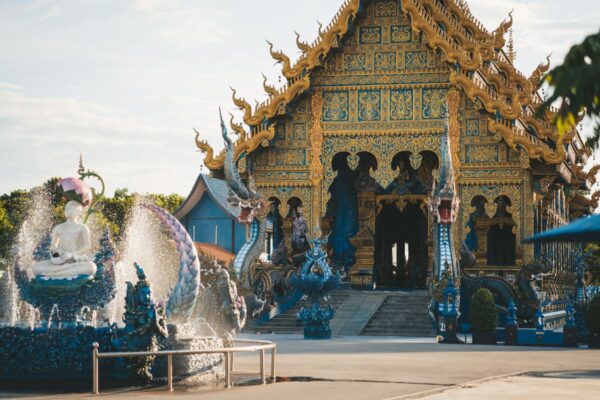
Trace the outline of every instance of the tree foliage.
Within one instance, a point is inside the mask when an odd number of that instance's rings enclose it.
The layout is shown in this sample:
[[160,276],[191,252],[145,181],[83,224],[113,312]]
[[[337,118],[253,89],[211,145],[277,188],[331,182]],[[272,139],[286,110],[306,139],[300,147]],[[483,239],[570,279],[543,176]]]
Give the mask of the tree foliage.
[[[539,112],[544,113],[555,101],[559,101],[559,110],[553,121],[559,132],[563,134],[573,128],[580,114],[584,113],[591,117],[598,117],[600,113],[600,32],[585,38],[583,42],[572,47],[567,54],[563,64],[554,68],[546,74],[542,82],[546,82],[553,89],[552,94],[545,100]],[[594,136],[585,144],[596,149],[600,138],[600,123],[596,123]]]
[[587,268],[588,272],[592,274],[592,284],[598,284],[600,281],[600,245],[597,243],[590,243],[585,246],[585,252],[587,255],[585,262],[587,264]]
[[[40,187],[29,190],[18,190],[0,196],[0,260],[9,258],[12,244],[31,204],[33,190],[40,190]],[[109,228],[114,237],[119,238],[123,231],[127,218],[135,203],[138,193],[129,193],[127,188],[116,189],[113,197],[105,197],[100,203],[97,211],[93,217],[96,223]],[[42,185],[42,189],[46,191],[52,204],[53,218],[56,223],[64,220],[64,208],[65,202],[56,185],[60,178],[54,177],[48,180]],[[179,207],[183,200],[182,196],[175,194],[145,194],[144,198],[172,213]]]
[[476,290],[471,299],[470,311],[471,331],[479,333],[484,333],[495,332],[498,321],[497,313],[493,295],[489,289],[484,288],[480,288]]
[[600,335],[600,295],[596,294],[592,299],[588,305],[587,316],[587,323],[591,334]]

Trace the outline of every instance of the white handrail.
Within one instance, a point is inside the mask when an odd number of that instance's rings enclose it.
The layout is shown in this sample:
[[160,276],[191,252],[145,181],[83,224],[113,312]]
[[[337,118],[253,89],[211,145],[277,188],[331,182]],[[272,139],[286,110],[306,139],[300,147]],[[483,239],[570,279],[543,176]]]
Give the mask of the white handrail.
[[262,384],[266,384],[265,369],[264,361],[265,357],[265,350],[271,350],[271,381],[275,383],[275,367],[276,345],[274,342],[260,340],[236,339],[232,342],[243,344],[251,344],[253,345],[227,348],[223,348],[196,350],[175,350],[124,352],[113,352],[101,353],[98,351],[99,345],[96,341],[92,345],[93,348],[92,353],[93,393],[99,395],[99,359],[106,358],[138,357],[149,356],[167,356],[167,379],[168,391],[173,391],[173,356],[178,355],[216,354],[220,353],[223,354],[225,361],[225,375],[227,388],[231,388],[231,374],[233,371],[233,354],[237,352],[260,352],[260,375]]

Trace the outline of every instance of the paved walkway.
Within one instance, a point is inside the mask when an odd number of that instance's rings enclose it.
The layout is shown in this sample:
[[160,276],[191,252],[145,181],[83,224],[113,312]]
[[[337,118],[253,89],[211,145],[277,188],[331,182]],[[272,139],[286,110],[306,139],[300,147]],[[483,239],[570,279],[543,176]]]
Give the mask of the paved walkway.
[[[188,389],[176,386],[174,394],[165,392],[158,387],[141,390],[104,391],[103,397],[126,399],[161,399],[174,397],[219,400],[231,399],[256,400],[330,399],[335,400],[393,400],[418,398],[437,399],[520,399],[530,395],[535,398],[552,399],[597,399],[600,392],[600,350],[460,345],[438,345],[432,339],[377,337],[336,337],[330,341],[304,341],[297,335],[244,335],[278,342],[277,373],[279,382],[274,384],[237,386],[231,389]],[[249,374],[258,372],[258,354],[236,356],[235,369]],[[36,396],[46,399],[72,399],[92,396],[88,394],[54,395]],[[3,393],[0,388],[0,397],[35,398],[35,393]]]

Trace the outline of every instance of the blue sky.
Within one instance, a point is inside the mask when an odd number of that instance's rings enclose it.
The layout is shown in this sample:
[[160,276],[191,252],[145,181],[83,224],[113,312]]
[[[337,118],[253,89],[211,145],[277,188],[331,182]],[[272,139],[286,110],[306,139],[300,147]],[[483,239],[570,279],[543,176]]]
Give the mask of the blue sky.
[[[41,184],[50,176],[75,175],[79,153],[83,154],[86,165],[104,175],[110,192],[119,187],[127,187],[134,191],[188,194],[200,169],[202,156],[195,149],[192,127],[197,128],[214,147],[220,148],[218,107],[234,112],[229,84],[251,102],[265,100],[260,73],[265,73],[271,83],[278,83],[279,70],[269,55],[265,38],[292,57],[298,55],[293,30],[297,30],[306,42],[316,37],[317,19],[327,24],[343,0],[63,0],[0,0],[0,193]],[[492,30],[514,9],[514,30],[518,67],[527,75],[551,51],[553,64],[560,63],[569,47],[600,28],[600,4],[595,0],[530,0],[471,0],[469,4],[474,15]]]

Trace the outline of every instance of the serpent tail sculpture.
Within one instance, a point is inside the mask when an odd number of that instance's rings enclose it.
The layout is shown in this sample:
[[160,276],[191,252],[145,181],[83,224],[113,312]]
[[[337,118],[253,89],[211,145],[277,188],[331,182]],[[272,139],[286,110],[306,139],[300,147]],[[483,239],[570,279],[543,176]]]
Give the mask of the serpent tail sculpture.
[[237,168],[237,161],[234,156],[234,146],[229,136],[219,109],[222,134],[225,146],[226,153],[224,165],[224,172],[225,178],[230,190],[230,195],[228,200],[231,205],[240,208],[240,213],[238,217],[239,222],[250,226],[250,236],[248,240],[237,254],[233,264],[234,271],[246,288],[250,287],[251,279],[249,275],[250,267],[260,256],[264,242],[266,233],[266,218],[270,209],[270,202],[266,199],[262,198],[257,192],[243,182]]
[[159,219],[173,241],[179,254],[179,273],[177,283],[168,300],[166,311],[167,317],[169,321],[180,322],[185,322],[189,320],[192,315],[200,289],[200,264],[197,252],[195,247],[193,241],[182,224],[173,216],[163,209],[155,205],[149,204],[143,204],[142,206],[150,211]]
[[438,183],[432,192],[432,196],[429,205],[434,222],[434,259],[433,272],[429,287],[431,297],[430,306],[430,311],[433,319],[439,315],[443,301],[443,291],[447,282],[446,278],[454,280],[456,287],[460,284],[458,266],[452,232],[452,224],[456,219],[459,203],[455,188],[450,147],[448,135],[448,124],[446,124],[445,131],[442,139],[441,148],[442,159],[440,165],[440,173]]
[[466,268],[474,267],[476,264],[476,258],[465,243],[463,243],[460,251],[461,259],[460,263],[461,273],[461,291],[468,300],[478,288],[486,288],[490,290],[494,296],[496,307],[502,313],[507,314],[507,308],[511,299],[512,299],[517,308],[516,315],[520,325],[525,326],[532,325],[535,317],[536,312],[540,306],[540,297],[534,288],[533,283],[538,275],[547,273],[552,270],[552,265],[542,260],[526,264],[520,269],[516,275],[516,281],[514,285],[500,277],[490,276],[477,276],[471,275],[466,272]]

